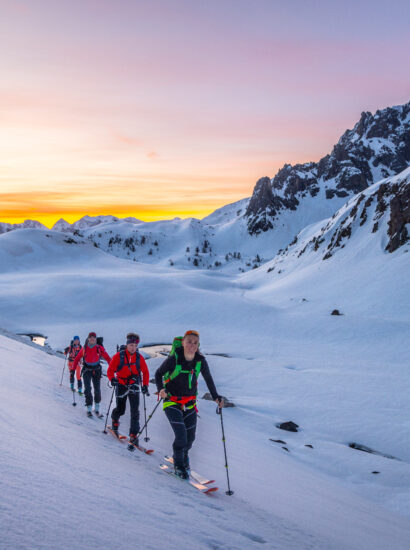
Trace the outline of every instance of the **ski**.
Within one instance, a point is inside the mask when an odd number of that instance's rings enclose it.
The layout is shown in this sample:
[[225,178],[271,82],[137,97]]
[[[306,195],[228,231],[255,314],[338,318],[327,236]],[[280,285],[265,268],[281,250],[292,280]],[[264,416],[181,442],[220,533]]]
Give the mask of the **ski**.
[[113,430],[111,426],[107,426],[108,431],[119,441],[121,442],[125,442],[126,439],[127,441],[127,437],[124,435],[117,433]]
[[104,414],[97,412],[94,411],[94,414],[96,417],[101,419],[104,418]]
[[128,441],[128,450],[132,451],[135,449],[137,449],[142,452],[149,455],[153,453],[154,451],[154,449],[148,449],[140,445],[136,445],[130,442],[128,438],[126,438]]
[[[190,476],[196,480],[197,482],[203,485],[208,485],[216,482],[214,481],[216,480],[209,480],[209,479],[194,471],[190,469],[189,470]],[[173,458],[174,457],[165,456],[165,460],[170,463],[172,464],[174,463]]]
[[160,464],[160,469],[166,473],[173,476],[181,481],[185,481],[191,486],[198,490],[202,493],[207,494],[217,491],[219,487],[211,487],[208,485],[204,485],[198,482],[191,476],[185,480],[181,478],[175,474],[172,468],[170,468],[168,464]]

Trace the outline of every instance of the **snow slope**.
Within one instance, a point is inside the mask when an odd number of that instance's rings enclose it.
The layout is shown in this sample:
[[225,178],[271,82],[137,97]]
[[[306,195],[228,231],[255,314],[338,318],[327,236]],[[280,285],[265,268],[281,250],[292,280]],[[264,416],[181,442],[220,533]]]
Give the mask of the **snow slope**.
[[[67,549],[75,547],[119,549],[134,545],[149,550],[168,544],[171,537],[182,548],[219,549],[239,549],[246,548],[338,550],[345,549],[386,549],[403,550],[408,547],[410,524],[408,519],[400,518],[350,492],[327,476],[304,467],[260,436],[253,420],[244,409],[227,409],[224,414],[234,496],[228,497],[221,491],[217,495],[205,496],[161,472],[158,467],[162,454],[170,451],[170,429],[161,411],[155,414],[150,425],[151,444],[156,450],[152,458],[136,452],[131,454],[110,436],[102,434],[103,422],[95,418],[87,419],[82,405],[71,407],[71,392],[58,384],[64,361],[0,334],[1,377],[0,400],[4,413],[0,418],[2,433],[0,441],[2,469],[2,549]],[[222,490],[224,486],[223,456],[218,423],[213,403],[201,401],[197,441],[190,458],[203,472],[217,478]],[[103,404],[107,406],[110,392],[103,382]],[[148,361],[152,372],[161,359]],[[148,401],[148,410],[152,409],[156,401],[152,396]],[[220,379],[221,370],[214,368],[215,379]],[[10,391],[10,371],[13,371],[13,391]]]
[[[238,220],[232,220],[236,206],[213,215],[212,226],[192,219],[149,223],[112,221],[75,233],[37,229],[17,229],[0,235],[0,326],[16,332],[34,330],[47,334],[52,347],[63,348],[76,333],[84,337],[92,329],[102,335],[109,354],[131,329],[141,334],[142,344],[167,343],[190,327],[198,329],[220,392],[238,405],[226,412],[231,476],[236,493],[234,499],[205,500],[203,495],[188,495],[157,469],[158,458],[130,456],[104,438],[79,407],[70,407],[70,393],[58,387],[62,361],[15,341],[0,336],[2,427],[6,436],[1,439],[4,493],[10,497],[4,510],[9,547],[31,547],[26,534],[34,532],[37,548],[55,548],[57,539],[71,549],[76,536],[75,525],[91,514],[93,535],[87,547],[98,548],[105,540],[110,548],[122,547],[142,536],[146,548],[157,547],[172,530],[186,546],[192,542],[185,529],[174,528],[175,518],[182,515],[199,528],[199,548],[252,548],[264,543],[266,548],[407,549],[410,538],[410,399],[409,341],[410,331],[409,252],[407,214],[409,169],[352,197],[332,217],[306,227],[283,252],[261,267],[242,274],[200,269],[176,269],[168,264],[168,253],[187,262],[185,244],[209,240],[211,249],[196,256],[216,258],[235,237],[245,250],[255,250],[254,238],[268,249],[271,232],[252,238]],[[218,423],[213,404],[202,402],[197,444],[191,456],[199,469],[223,482],[223,466]],[[152,421],[153,444],[159,455],[170,452],[170,433],[160,413]],[[134,508],[140,509],[143,498],[145,525],[133,532]],[[300,425],[299,433],[282,432],[276,425],[291,419]],[[115,533],[126,531],[125,539],[119,542],[103,529],[114,520]],[[364,453],[349,447],[354,442],[376,449],[381,455]],[[27,463],[27,449],[14,443],[23,432],[33,453]],[[29,525],[20,532],[16,512],[24,509]],[[138,490],[131,492],[129,468],[136,460],[140,470],[131,478]],[[121,235],[117,251],[105,252],[115,234]],[[133,248],[140,262],[119,258]],[[117,507],[131,498],[130,506],[122,516]],[[152,373],[161,361],[160,357],[149,360]],[[10,368],[17,381],[10,392]],[[72,514],[58,514],[61,502]],[[152,255],[140,251],[149,246],[156,248]],[[124,248],[123,243],[134,232],[135,239]],[[26,396],[25,383],[30,378],[30,397]],[[104,387],[104,406],[110,398]],[[337,307],[342,316],[329,315]],[[49,537],[38,541],[45,529]],[[225,264],[238,262],[233,256]],[[51,430],[44,438],[43,427]]]

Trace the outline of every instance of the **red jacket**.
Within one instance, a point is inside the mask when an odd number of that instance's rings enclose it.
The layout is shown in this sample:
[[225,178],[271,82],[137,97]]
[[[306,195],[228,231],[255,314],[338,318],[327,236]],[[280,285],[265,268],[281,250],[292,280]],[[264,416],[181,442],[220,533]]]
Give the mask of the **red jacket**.
[[84,359],[86,364],[91,366],[95,366],[99,365],[101,356],[110,364],[111,359],[105,350],[103,346],[99,345],[94,345],[93,347],[89,347],[88,345],[82,349],[75,358],[73,365],[73,368],[76,368],[81,358],[83,358],[85,352],[85,357]]
[[132,356],[126,349],[124,359],[124,366],[117,372],[120,365],[120,352],[116,353],[113,357],[109,365],[107,372],[107,376],[111,382],[115,374],[120,384],[124,385],[128,385],[131,375],[142,377],[142,385],[147,386],[149,385],[149,372],[144,358],[139,354],[139,366],[140,372],[138,371],[136,363],[136,352]]
[[76,356],[82,349],[82,348],[81,344],[76,345],[72,344],[66,349],[66,351],[64,352],[66,356],[68,353],[68,362],[71,363],[73,362]]

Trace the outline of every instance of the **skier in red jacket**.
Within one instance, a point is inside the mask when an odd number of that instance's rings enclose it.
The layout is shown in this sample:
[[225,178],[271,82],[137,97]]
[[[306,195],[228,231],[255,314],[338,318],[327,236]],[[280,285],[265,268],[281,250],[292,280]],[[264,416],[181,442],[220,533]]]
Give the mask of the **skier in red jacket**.
[[145,360],[139,353],[137,349],[140,339],[138,335],[134,333],[127,334],[126,346],[113,356],[107,371],[107,376],[116,390],[116,407],[111,413],[113,431],[118,433],[119,423],[119,418],[125,413],[126,407],[127,395],[130,403],[130,422],[129,437],[130,442],[138,446],[138,440],[137,436],[140,430],[139,419],[139,399],[140,387],[143,394],[148,394],[149,376],[149,372]]
[[92,410],[93,398],[91,388],[91,380],[93,384],[94,392],[95,414],[100,417],[104,416],[100,413],[99,406],[101,399],[100,381],[102,376],[102,368],[100,362],[102,356],[109,364],[111,359],[103,346],[96,343],[96,332],[90,332],[83,348],[76,357],[73,364],[74,370],[83,358],[83,364],[82,373],[85,389],[85,404],[87,407],[87,415],[92,417]]
[[75,358],[82,349],[79,336],[74,336],[72,340],[70,346],[64,349],[64,354],[67,356],[68,353],[68,364],[70,376],[70,384],[71,390],[74,390],[74,377],[76,374],[77,383],[78,387],[78,391],[82,396],[82,390],[81,369],[79,364],[76,369],[72,366]]

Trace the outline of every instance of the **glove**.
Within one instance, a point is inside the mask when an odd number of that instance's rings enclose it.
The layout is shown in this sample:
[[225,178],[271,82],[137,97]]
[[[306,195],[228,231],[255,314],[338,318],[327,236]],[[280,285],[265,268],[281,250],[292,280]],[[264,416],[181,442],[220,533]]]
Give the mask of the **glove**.
[[110,381],[112,387],[118,386],[119,382],[117,381],[119,380],[113,377]]
[[149,395],[149,389],[147,385],[143,385],[145,386],[142,386],[141,390],[144,395]]

